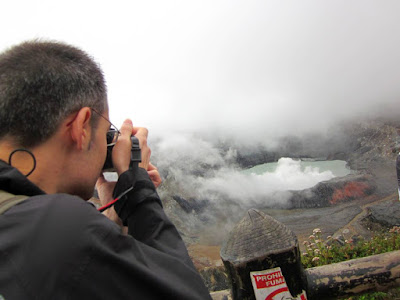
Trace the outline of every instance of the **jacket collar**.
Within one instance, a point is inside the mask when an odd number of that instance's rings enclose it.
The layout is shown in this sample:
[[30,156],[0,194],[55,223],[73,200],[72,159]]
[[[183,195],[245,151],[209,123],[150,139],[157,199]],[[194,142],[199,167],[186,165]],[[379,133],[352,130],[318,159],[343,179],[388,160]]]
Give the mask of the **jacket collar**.
[[30,181],[21,173],[15,168],[9,165],[5,161],[0,160],[0,189],[13,194],[17,195],[21,195],[32,196],[45,194],[46,193]]

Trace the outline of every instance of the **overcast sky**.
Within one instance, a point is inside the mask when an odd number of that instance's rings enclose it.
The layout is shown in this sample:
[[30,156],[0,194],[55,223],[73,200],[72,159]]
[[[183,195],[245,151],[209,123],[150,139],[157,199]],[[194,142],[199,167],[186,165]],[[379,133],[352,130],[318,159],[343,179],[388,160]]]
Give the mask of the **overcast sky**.
[[383,104],[400,102],[400,1],[337,0],[253,1],[216,0],[188,1],[75,1],[21,1],[2,1],[2,16],[0,20],[0,49],[33,38],[44,38],[64,41],[82,48],[91,54],[104,70],[109,90],[110,116],[118,127],[125,117],[131,117],[136,125],[145,126],[155,133],[166,135],[172,131],[190,131],[205,130],[221,134],[266,135],[293,133],[314,128],[321,128],[342,117],[356,116]]

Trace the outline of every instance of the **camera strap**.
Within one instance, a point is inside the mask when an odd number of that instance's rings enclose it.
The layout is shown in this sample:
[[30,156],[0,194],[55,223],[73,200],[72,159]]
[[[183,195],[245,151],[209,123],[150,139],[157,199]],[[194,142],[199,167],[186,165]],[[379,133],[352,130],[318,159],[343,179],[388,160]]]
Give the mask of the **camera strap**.
[[137,137],[133,136],[131,136],[131,153],[130,168],[133,169],[137,168],[139,163],[141,162],[141,151],[139,141]]
[[16,195],[0,190],[0,214],[4,213],[6,211],[15,205],[25,200],[30,197],[23,195]]

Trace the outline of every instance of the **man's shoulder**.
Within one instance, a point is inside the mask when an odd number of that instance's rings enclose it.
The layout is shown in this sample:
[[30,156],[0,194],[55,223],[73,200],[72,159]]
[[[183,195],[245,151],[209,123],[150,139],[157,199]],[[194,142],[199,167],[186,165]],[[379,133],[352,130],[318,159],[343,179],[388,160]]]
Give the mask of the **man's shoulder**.
[[[29,286],[18,287],[22,290],[26,290],[48,296],[37,296],[42,299],[49,299],[48,295],[56,293],[69,293],[77,278],[83,278],[82,264],[84,261],[88,264],[95,248],[108,242],[103,238],[115,229],[111,221],[98,212],[92,205],[79,197],[63,194],[56,194],[52,195],[39,195],[28,198],[13,207],[0,216],[0,240],[4,241],[0,247],[1,260],[0,267],[9,273],[6,277],[21,278],[24,282],[28,282]],[[52,279],[43,287],[43,282],[49,278]],[[0,274],[0,281],[4,279]],[[67,292],[64,287],[68,288]]]

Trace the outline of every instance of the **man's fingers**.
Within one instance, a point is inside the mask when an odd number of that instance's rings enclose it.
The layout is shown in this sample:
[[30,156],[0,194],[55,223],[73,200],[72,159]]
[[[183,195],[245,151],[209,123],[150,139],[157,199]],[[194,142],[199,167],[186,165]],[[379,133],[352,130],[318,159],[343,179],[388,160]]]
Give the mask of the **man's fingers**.
[[147,170],[150,171],[154,170],[158,170],[157,167],[156,167],[151,163],[150,162]]
[[158,171],[156,170],[150,170],[152,171],[148,171],[148,174],[155,187],[157,188],[161,185],[162,181],[161,177]]
[[145,135],[147,136],[148,134],[148,129],[144,127],[133,127],[133,134],[136,135],[136,134]]
[[113,149],[112,154],[112,158],[113,164],[119,175],[128,170],[130,162],[131,144],[131,140],[130,138],[132,134],[133,127],[131,119],[126,119],[123,123],[120,129],[121,134],[116,143]]
[[139,140],[141,145],[143,144],[147,144],[148,132],[147,128],[141,127],[133,127],[132,134],[136,136]]
[[122,139],[123,138],[130,138],[133,132],[133,125],[131,120],[130,119],[126,119],[123,123],[120,129]]

